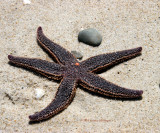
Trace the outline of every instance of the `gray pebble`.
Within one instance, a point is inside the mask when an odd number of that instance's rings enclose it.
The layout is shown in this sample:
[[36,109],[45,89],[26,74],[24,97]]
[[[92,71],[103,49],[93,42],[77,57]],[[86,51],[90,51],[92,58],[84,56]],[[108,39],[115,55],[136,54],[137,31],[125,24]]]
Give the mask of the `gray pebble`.
[[83,55],[79,52],[75,51],[71,51],[72,54],[78,59],[82,59],[83,57]]
[[99,46],[100,45],[102,41],[102,37],[100,33],[95,29],[91,28],[87,29],[86,29],[79,32],[78,38],[79,42],[82,42],[88,44],[92,46]]

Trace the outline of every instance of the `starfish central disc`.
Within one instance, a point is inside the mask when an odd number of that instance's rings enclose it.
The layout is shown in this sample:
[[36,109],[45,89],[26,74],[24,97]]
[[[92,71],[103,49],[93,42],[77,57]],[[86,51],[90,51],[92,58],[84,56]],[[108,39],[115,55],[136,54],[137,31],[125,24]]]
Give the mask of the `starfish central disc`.
[[77,62],[74,64],[77,66],[79,66],[79,63]]

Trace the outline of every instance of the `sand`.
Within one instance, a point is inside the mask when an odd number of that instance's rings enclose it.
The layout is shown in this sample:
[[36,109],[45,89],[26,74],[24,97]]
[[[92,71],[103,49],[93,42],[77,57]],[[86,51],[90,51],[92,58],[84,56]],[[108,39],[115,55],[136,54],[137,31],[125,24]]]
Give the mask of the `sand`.
[[[0,0],[0,7],[0,67],[0,113],[1,117],[0,122],[0,132],[45,132],[66,133],[71,132],[80,133],[89,132],[94,133],[116,132],[155,133],[160,131],[160,86],[159,88],[160,78],[160,18],[159,14],[160,10],[160,1],[156,0],[127,0],[98,0],[94,1],[76,0],[41,0],[37,1],[31,0],[31,4],[23,4],[23,0]],[[78,87],[75,98],[68,108],[59,114],[44,122],[33,124],[29,124],[28,116],[46,107],[53,99],[57,90],[59,83],[51,81],[26,70],[9,65],[7,55],[11,54],[17,56],[30,57],[51,60],[45,52],[37,45],[36,38],[36,31],[38,26],[42,26],[44,32],[49,38],[70,51],[77,50],[83,54],[83,60],[95,55],[143,46],[142,55],[138,57],[118,65],[99,75],[104,78],[123,87],[145,91],[144,92],[142,100],[132,101],[127,101],[112,99],[91,94],[84,90]],[[95,28],[102,34],[103,38],[102,44],[98,47],[92,47],[78,42],[77,38],[79,31],[87,28]],[[40,99],[35,99],[35,89],[39,88],[45,91],[45,95]]]

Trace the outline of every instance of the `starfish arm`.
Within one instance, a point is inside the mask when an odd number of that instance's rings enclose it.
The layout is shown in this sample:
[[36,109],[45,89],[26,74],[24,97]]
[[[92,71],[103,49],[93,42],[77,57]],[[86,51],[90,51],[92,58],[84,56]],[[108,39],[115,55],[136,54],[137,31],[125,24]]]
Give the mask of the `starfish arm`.
[[46,119],[47,119],[58,113],[68,107],[68,106],[74,97],[76,90],[76,79],[75,79],[64,77],[62,80],[55,97],[54,99],[46,108],[39,112],[29,116],[29,119],[32,121],[40,121]]
[[99,70],[104,68],[115,64],[122,61],[127,60],[136,56],[140,54],[142,50],[142,47],[140,47],[136,48],[127,50],[121,51],[105,54],[100,55],[92,57],[82,62],[81,61],[81,66],[85,68],[87,68],[87,70],[92,72],[95,71]]
[[8,55],[8,57],[11,63],[12,63],[19,66],[30,69],[35,70],[35,71],[40,73],[41,74],[50,78],[56,79],[60,79],[61,78],[64,71],[64,67],[59,64],[53,63],[55,62],[50,62],[43,60],[37,59],[33,59],[21,57],[17,57],[10,55]]
[[66,64],[66,62],[74,63],[77,62],[76,58],[69,52],[65,49],[59,45],[53,42],[44,35],[41,27],[40,26],[37,30],[37,39],[39,43],[45,50],[49,52],[50,55],[54,58],[55,58],[58,63]]
[[81,85],[86,88],[94,92],[95,92],[108,96],[112,97],[127,98],[137,98],[142,96],[143,92],[142,90],[134,90],[128,89],[121,87],[109,82],[102,78],[92,73],[85,73],[85,75],[81,76],[80,80],[81,80],[80,86]]

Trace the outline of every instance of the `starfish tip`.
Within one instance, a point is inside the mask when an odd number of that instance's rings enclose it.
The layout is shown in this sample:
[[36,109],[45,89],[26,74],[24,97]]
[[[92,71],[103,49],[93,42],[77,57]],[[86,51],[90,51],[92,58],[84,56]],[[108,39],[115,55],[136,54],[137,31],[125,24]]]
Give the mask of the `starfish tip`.
[[13,56],[12,55],[8,55],[8,59],[11,60],[13,59]]
[[139,47],[138,51],[141,52],[142,51],[142,47]]
[[141,89],[139,92],[140,97],[143,93],[143,91]]
[[40,25],[37,30],[37,32],[40,31],[42,31],[42,27]]
[[35,115],[30,115],[29,117],[30,121],[34,121],[36,119]]

